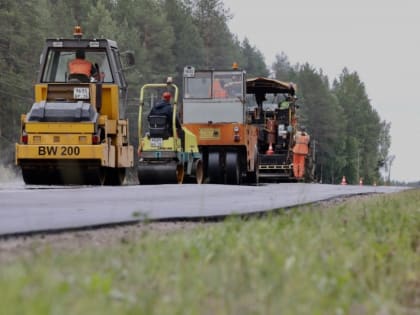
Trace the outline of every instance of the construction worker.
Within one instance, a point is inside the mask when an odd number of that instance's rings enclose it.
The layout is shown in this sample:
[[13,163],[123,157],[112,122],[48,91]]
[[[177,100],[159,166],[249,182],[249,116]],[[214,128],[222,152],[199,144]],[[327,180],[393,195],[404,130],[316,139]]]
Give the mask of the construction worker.
[[215,79],[213,83],[213,92],[214,98],[227,98],[228,95],[225,89],[223,88],[221,83],[219,79]]
[[262,108],[263,104],[263,102],[267,100],[264,93],[256,93],[255,95],[255,99],[258,106]]
[[294,137],[295,143],[293,150],[293,171],[295,178],[299,179],[303,178],[305,170],[305,158],[309,151],[310,136],[306,132],[303,126],[300,131],[297,132]]
[[78,79],[83,82],[89,82],[91,77],[97,79],[97,71],[93,64],[85,59],[85,51],[81,49],[76,50],[76,58],[72,60],[68,63],[69,73],[69,79],[74,79],[72,78]]
[[288,97],[278,103],[278,108],[281,110],[288,110],[290,106],[290,101],[291,101],[290,97]]
[[[149,114],[149,116],[154,115],[163,115],[167,117],[167,121],[169,126],[172,126],[173,108],[170,102],[171,98],[171,93],[167,92],[162,93],[162,98],[160,102],[155,105],[154,105]],[[178,115],[176,113],[175,122],[178,135],[181,139],[182,143],[184,143],[184,137],[185,135],[180,122]],[[169,133],[172,135],[172,127],[170,127]]]

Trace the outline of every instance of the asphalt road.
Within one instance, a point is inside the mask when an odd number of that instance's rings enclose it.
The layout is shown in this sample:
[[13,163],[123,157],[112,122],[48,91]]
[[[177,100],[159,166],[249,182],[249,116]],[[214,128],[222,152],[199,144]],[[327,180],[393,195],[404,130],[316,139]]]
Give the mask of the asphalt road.
[[119,187],[44,187],[28,186],[18,183],[0,184],[0,235],[77,228],[143,220],[151,220],[175,218],[202,218],[227,215],[237,213],[253,213],[288,207],[348,195],[374,193],[390,193],[404,190],[404,187],[323,185],[317,184],[272,184],[261,186],[194,185],[125,186]]

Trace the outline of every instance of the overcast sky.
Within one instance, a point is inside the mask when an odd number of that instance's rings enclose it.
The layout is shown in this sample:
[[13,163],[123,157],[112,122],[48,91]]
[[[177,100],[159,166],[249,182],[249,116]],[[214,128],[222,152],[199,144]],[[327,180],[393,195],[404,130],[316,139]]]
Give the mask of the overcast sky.
[[292,64],[307,62],[316,68],[321,68],[331,81],[339,75],[344,67],[357,72],[366,89],[372,105],[378,112],[381,118],[392,123],[391,134],[392,140],[391,151],[396,157],[392,166],[391,178],[395,180],[412,181],[420,181],[420,28],[420,0],[355,0],[351,1],[329,0],[262,0],[256,1],[234,0],[223,0],[233,17],[229,23],[231,31],[242,40],[246,36],[264,55],[268,65],[272,64],[277,53],[285,52]]

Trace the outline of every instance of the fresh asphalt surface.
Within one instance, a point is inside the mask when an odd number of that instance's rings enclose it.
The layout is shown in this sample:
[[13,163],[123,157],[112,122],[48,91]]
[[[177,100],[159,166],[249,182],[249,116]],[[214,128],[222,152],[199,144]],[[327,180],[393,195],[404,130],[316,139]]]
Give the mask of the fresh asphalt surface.
[[174,185],[103,187],[68,187],[26,186],[22,183],[0,184],[0,235],[78,228],[144,220],[172,219],[181,218],[206,218],[238,214],[254,213],[293,206],[348,195],[376,193],[389,193],[401,191],[404,187],[335,185],[291,183],[256,186],[200,185]]

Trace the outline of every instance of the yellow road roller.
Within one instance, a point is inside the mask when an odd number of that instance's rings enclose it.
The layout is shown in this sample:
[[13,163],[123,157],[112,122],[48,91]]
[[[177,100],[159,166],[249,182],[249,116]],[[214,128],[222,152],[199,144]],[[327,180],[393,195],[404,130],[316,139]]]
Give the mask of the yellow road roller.
[[[21,167],[23,179],[26,184],[68,184],[119,185],[123,183],[126,169],[134,166],[134,157],[133,146],[129,144],[129,134],[128,121],[124,115],[127,97],[127,84],[123,73],[122,56],[115,41],[107,39],[84,38],[80,27],[74,27],[74,38],[67,39],[61,38],[47,39],[41,55],[39,72],[34,89],[35,100],[29,112],[21,116],[21,137],[15,148],[15,156],[16,164]],[[133,54],[127,53],[125,59],[127,65],[134,64]]]
[[[153,184],[167,184],[176,183],[180,184],[185,182],[202,184],[203,180],[203,168],[201,155],[198,149],[196,136],[186,128],[179,125],[177,129],[178,91],[178,87],[169,81],[168,83],[158,83],[146,84],[140,88],[140,101],[138,121],[138,137],[139,141],[138,150],[138,177],[140,185]],[[166,111],[167,116],[161,111],[154,114],[154,107],[160,106],[159,101],[154,104],[149,103],[152,108],[146,119],[143,116],[145,105],[145,97],[146,91],[151,92],[151,100],[157,99],[156,92],[162,91],[166,91],[161,94],[174,95],[172,105],[168,97],[166,106],[171,106],[170,110]],[[142,121],[147,119],[147,123]]]

